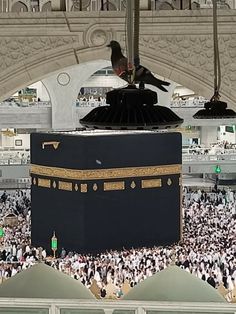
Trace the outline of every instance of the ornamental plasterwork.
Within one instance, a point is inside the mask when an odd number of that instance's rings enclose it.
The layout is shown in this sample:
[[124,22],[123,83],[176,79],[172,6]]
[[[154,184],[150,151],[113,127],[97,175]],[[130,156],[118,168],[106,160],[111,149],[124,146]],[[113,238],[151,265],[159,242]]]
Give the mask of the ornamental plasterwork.
[[20,62],[21,60],[24,61],[33,56],[41,54],[43,52],[55,49],[60,47],[67,46],[72,46],[74,42],[78,43],[78,37],[74,36],[54,36],[48,37],[44,36],[34,37],[30,37],[12,37],[8,38],[4,37],[0,38],[0,70],[2,71]]
[[95,46],[98,47],[107,45],[113,38],[113,34],[111,30],[106,30],[106,25],[101,24],[99,25],[93,25],[86,31],[84,36],[86,44],[88,44],[91,48],[91,46]]
[[[90,48],[103,48],[112,38],[119,41],[124,48],[124,16],[117,16],[110,12],[108,20],[113,23],[106,23],[106,18],[98,16],[95,20],[91,20],[81,18],[77,26],[75,13],[67,16],[68,27],[61,26],[62,21],[66,25],[66,21],[59,19],[58,25],[53,18],[50,25],[55,23],[56,35],[52,32],[52,27],[49,27],[51,34],[42,36],[42,27],[45,26],[43,20],[39,19],[35,19],[34,24],[34,31],[39,27],[40,35],[34,34],[26,31],[30,29],[30,24],[23,25],[24,19],[18,18],[17,20],[13,19],[9,22],[9,28],[22,24],[20,30],[27,35],[17,36],[16,32],[11,38],[2,20],[1,24],[2,36],[0,33],[0,63],[1,77],[4,81],[7,73],[7,79],[15,76],[15,69],[21,68],[23,69],[22,65],[27,64],[30,66],[42,58],[43,59],[46,54],[48,66],[50,63],[51,54],[54,59],[64,51],[70,50],[74,53],[78,52],[78,57],[82,48],[85,60],[87,51],[90,59],[92,57],[96,58],[96,54],[91,54]],[[148,57],[154,62],[160,57],[160,62],[180,71],[185,75],[194,73],[199,78],[204,77],[205,82],[213,84],[213,44],[211,31],[202,34],[186,34],[186,29],[179,24],[178,29],[173,28],[173,30],[167,27],[167,32],[160,34],[154,34],[156,23],[152,32],[148,22],[141,27],[140,44],[140,54],[144,57]],[[236,80],[236,34],[224,31],[224,33],[219,35],[219,40],[220,56],[222,75],[222,86],[226,93],[231,90],[231,95],[235,94]],[[225,17],[226,20],[223,26],[228,28],[232,26],[232,31],[236,21],[234,15],[227,13]],[[192,31],[190,27],[188,33]],[[50,73],[50,66],[48,68]]]
[[[188,72],[191,68],[200,70],[204,77],[213,78],[213,44],[211,35],[175,35],[151,36],[145,35],[140,38],[140,50],[147,51],[147,55],[150,55],[158,59],[158,53],[163,56],[169,61],[173,60],[174,65],[177,59],[185,68]],[[219,36],[219,46],[222,77],[222,81],[224,85],[230,87],[236,84],[236,34]]]

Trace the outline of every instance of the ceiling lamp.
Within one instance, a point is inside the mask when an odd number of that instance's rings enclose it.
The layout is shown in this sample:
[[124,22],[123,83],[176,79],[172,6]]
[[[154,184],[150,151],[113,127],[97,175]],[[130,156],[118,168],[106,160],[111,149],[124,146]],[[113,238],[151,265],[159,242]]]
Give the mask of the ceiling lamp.
[[221,83],[221,73],[220,66],[219,49],[218,45],[217,22],[217,1],[212,0],[213,6],[213,32],[214,54],[214,94],[210,100],[204,104],[204,109],[199,110],[198,112],[193,115],[193,118],[198,119],[223,119],[236,118],[236,113],[231,109],[227,109],[227,103],[219,100],[220,96],[219,92]]
[[125,88],[116,89],[107,93],[106,102],[110,106],[103,106],[95,108],[82,119],[80,119],[80,123],[87,128],[118,130],[147,130],[160,129],[175,128],[183,123],[183,119],[179,118],[171,109],[163,106],[153,105],[157,103],[157,93],[148,89],[138,88],[134,85],[129,85]]
[[80,119],[80,123],[87,128],[118,130],[148,130],[174,128],[183,123],[183,119],[179,118],[172,110],[166,107],[155,105],[157,102],[157,93],[148,89],[145,89],[144,82],[141,81],[138,89],[134,84],[135,69],[139,64],[139,52],[138,48],[139,44],[139,1],[131,0],[127,2],[127,51],[128,55],[127,62],[127,67],[129,71],[128,87],[112,90],[106,94],[106,102],[110,106],[103,106],[95,108],[82,119]]
[[227,109],[227,104],[228,103],[217,100],[213,100],[211,99],[210,101],[205,103],[204,105],[204,109],[199,110],[197,113],[192,116],[196,119],[225,119],[236,118],[236,113],[231,109]]

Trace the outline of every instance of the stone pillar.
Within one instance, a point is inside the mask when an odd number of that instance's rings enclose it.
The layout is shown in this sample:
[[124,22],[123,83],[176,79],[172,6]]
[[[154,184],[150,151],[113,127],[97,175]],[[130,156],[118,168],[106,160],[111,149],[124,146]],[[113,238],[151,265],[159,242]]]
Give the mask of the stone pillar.
[[65,0],[53,0],[52,2],[51,0],[51,5],[52,11],[66,11],[66,5]]
[[140,10],[150,10],[151,6],[151,1],[149,0],[140,0]]
[[211,142],[212,143],[216,143],[217,141],[217,126],[202,126],[201,129],[201,133],[200,131],[201,137],[201,144],[203,144],[207,147],[210,147]]
[[67,68],[63,70],[57,72],[51,76],[42,80],[42,82],[45,86],[48,92],[51,101],[52,107],[52,130],[74,130],[76,127],[77,118],[75,114],[76,102],[77,97],[81,87],[82,87],[84,82],[96,71],[110,65],[110,62],[105,60],[95,60],[97,61],[88,62],[73,66]]

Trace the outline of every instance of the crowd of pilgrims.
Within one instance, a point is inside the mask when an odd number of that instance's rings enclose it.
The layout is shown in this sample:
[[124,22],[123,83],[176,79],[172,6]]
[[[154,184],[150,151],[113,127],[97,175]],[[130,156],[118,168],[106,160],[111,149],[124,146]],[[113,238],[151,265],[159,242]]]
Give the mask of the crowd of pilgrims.
[[[236,193],[230,189],[207,193],[201,190],[195,191],[183,188],[183,232],[182,241],[171,246],[134,249],[124,249],[120,251],[111,251],[102,253],[98,255],[85,255],[73,252],[68,252],[64,249],[58,253],[58,257],[54,259],[47,256],[46,251],[32,247],[30,243],[31,221],[30,190],[5,191],[0,194],[0,224],[4,225],[4,219],[9,213],[17,216],[19,222],[14,226],[4,226],[4,236],[1,240],[0,255],[0,278],[4,280],[29,267],[42,258],[50,265],[80,281],[88,288],[95,279],[102,292],[102,296],[107,295],[104,288],[109,282],[117,287],[118,291],[124,282],[128,282],[131,287],[148,277],[174,263],[183,269],[206,281],[215,288],[222,284],[229,291],[233,290],[236,285]],[[119,296],[123,294],[121,290]]]

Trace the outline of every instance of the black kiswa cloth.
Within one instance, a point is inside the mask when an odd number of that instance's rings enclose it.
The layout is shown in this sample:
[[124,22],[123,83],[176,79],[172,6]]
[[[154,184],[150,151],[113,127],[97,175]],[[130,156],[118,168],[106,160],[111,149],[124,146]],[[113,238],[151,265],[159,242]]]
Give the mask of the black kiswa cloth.
[[[134,132],[87,132],[66,133],[31,133],[32,217],[32,245],[36,247],[42,246],[51,254],[50,240],[54,230],[58,241],[58,253],[64,248],[68,251],[75,251],[80,253],[101,252],[112,249],[117,249],[158,245],[168,245],[178,242],[180,238],[181,217],[180,204],[181,199],[180,194],[181,188],[180,183],[182,156],[182,139],[180,133]],[[45,143],[59,143],[57,149]]]
[[[127,59],[122,53],[120,44],[116,41],[111,41],[108,47],[110,47],[112,51],[111,58],[112,67],[115,73],[121,78],[127,82],[129,82],[128,60]],[[143,66],[135,62],[135,68],[134,83],[138,83],[143,82],[143,83],[152,85],[165,92],[168,92],[166,88],[161,85],[168,86],[170,85],[170,83],[156,78],[152,73],[150,73],[152,72]]]

